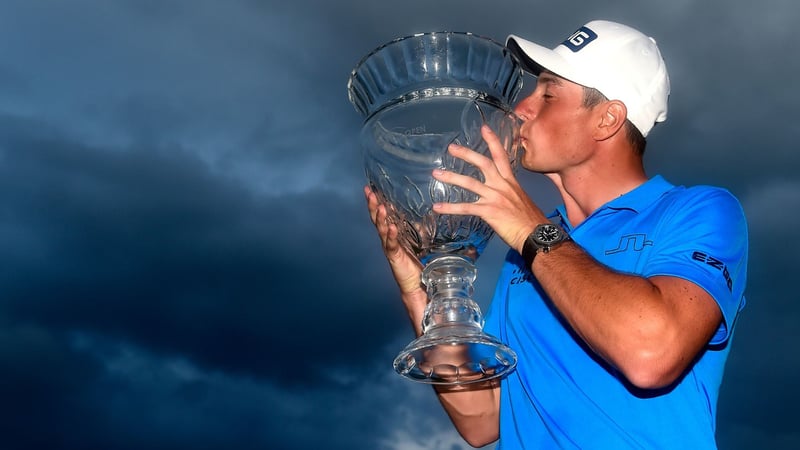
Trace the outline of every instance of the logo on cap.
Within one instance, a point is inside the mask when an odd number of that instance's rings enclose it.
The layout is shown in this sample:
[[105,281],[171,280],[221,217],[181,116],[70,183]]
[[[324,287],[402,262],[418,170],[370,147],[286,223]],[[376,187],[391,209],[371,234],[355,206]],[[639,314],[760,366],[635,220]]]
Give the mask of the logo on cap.
[[563,42],[562,44],[568,48],[573,52],[577,52],[583,48],[588,44],[597,38],[597,34],[590,29],[584,26],[579,29]]

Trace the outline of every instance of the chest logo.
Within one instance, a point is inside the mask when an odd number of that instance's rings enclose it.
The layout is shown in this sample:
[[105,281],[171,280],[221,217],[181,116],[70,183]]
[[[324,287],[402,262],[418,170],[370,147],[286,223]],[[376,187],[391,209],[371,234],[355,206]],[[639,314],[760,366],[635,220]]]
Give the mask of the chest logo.
[[647,239],[645,234],[638,233],[636,234],[629,234],[621,236],[617,247],[613,249],[605,251],[605,255],[611,255],[628,251],[629,250],[637,251],[642,251],[645,247],[653,245],[653,241]]

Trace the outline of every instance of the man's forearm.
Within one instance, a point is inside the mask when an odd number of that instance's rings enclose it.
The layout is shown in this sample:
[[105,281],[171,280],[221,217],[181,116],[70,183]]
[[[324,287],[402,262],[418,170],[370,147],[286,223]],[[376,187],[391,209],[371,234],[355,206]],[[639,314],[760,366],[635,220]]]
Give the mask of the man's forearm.
[[500,389],[498,380],[489,380],[489,381],[462,386],[434,386],[440,402],[444,408],[460,435],[473,447],[481,447],[497,440],[499,436],[499,403]]
[[643,277],[615,272],[595,260],[576,244],[568,242],[548,253],[539,254],[534,260],[532,267],[534,274],[556,307],[578,335],[600,356],[618,369],[635,385],[641,380],[643,385],[658,384],[663,377],[652,373],[666,373],[672,379],[689,363],[708,340],[718,324],[721,317],[718,308],[709,295],[688,281],[675,279],[667,280],[660,286]]
[[624,346],[635,328],[657,313],[650,298],[652,287],[645,279],[616,273],[596,261],[572,242],[563,244],[549,253],[541,253],[533,260],[532,271],[554,304],[576,332],[598,353],[613,361],[621,350],[614,347]]
[[[499,432],[499,380],[490,380],[489,381],[458,386],[435,385],[434,389],[443,407],[461,436],[474,447],[479,447],[497,440]],[[405,293],[401,293],[402,300],[407,310],[416,336],[423,335],[422,324],[425,308],[427,304],[427,295],[423,288]]]
[[416,337],[421,336],[423,332],[422,327],[422,322],[427,302],[427,294],[423,289],[419,289],[410,293],[401,293],[401,299],[406,309]]

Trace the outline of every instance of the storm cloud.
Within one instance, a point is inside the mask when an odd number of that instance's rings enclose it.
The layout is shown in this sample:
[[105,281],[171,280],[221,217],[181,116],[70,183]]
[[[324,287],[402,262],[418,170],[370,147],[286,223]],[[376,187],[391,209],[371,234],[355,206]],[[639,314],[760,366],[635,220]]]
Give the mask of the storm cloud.
[[[502,41],[511,33],[554,46],[581,24],[597,17],[629,23],[657,38],[671,74],[670,119],[651,133],[646,158],[647,168],[677,184],[713,184],[726,187],[741,200],[750,222],[751,248],[747,307],[738,327],[719,404],[718,441],[723,449],[800,448],[794,405],[800,402],[800,356],[793,350],[800,311],[793,282],[800,245],[793,232],[800,226],[800,154],[800,91],[794,88],[800,62],[791,42],[800,7],[790,0],[629,2],[439,1],[376,2],[372,1],[156,0],[6,0],[0,8],[0,380],[0,447],[11,449],[56,448],[107,449],[465,449],[429,388],[396,377],[390,360],[413,337],[364,207],[358,133],[362,120],[347,101],[345,85],[351,69],[371,49],[398,36],[437,30],[469,31]],[[505,248],[494,240],[479,261],[478,300],[486,306]],[[522,174],[523,183],[544,207],[555,206],[553,191],[539,175]]]

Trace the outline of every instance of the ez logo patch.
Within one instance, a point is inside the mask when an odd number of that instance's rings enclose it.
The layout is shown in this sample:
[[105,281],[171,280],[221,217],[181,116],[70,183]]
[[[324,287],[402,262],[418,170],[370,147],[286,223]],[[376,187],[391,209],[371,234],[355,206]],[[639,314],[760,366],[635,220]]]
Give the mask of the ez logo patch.
[[692,255],[692,259],[706,264],[720,271],[725,279],[727,287],[732,293],[732,284],[733,282],[729,271],[727,267],[723,262],[718,259],[699,251],[694,251]]
[[582,27],[565,40],[562,44],[574,52],[578,52],[580,50],[588,44],[597,38],[597,34],[590,29],[586,27]]

